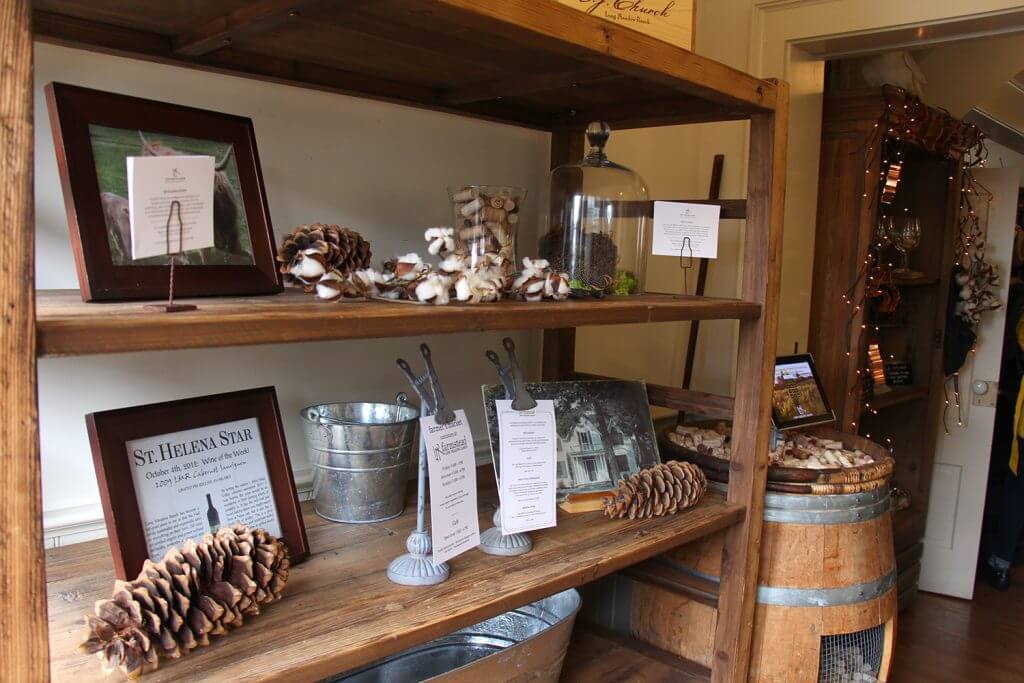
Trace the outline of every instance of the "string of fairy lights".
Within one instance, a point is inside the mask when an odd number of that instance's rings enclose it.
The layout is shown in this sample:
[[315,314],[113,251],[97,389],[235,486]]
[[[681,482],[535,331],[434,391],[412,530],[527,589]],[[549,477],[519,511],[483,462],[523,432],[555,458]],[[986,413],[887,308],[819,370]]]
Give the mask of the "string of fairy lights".
[[[901,88],[888,86],[884,89],[885,107],[861,147],[864,171],[862,197],[867,200],[866,212],[880,220],[890,215],[905,163],[905,144],[909,142],[957,162],[960,170],[949,175],[949,182],[960,180],[960,194],[954,267],[974,259],[983,259],[983,242],[978,203],[990,195],[973,176],[973,169],[984,166],[987,154],[982,133],[976,126],[955,119],[943,111],[930,108],[919,99]],[[841,296],[842,304],[850,309],[845,330],[846,358],[858,354],[858,364],[848,389],[848,396],[861,399],[863,406],[861,414],[878,415],[873,396],[862,396],[866,377],[878,382],[878,345],[865,343],[869,328],[877,335],[880,330],[878,323],[866,322],[869,298],[879,298],[887,309],[895,310],[900,300],[898,285],[892,274],[893,264],[883,257],[888,238],[882,230],[875,229],[866,251],[850,284]],[[953,378],[954,399],[958,412],[958,423],[962,425],[958,382]],[[892,438],[884,435],[880,437],[891,452],[894,447]],[[849,426],[856,434],[859,422],[853,419]]]

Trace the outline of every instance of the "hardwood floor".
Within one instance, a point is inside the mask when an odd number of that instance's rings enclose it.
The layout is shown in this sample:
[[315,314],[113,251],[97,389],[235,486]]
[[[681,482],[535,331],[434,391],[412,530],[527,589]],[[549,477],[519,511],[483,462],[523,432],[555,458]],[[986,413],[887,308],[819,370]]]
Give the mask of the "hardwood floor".
[[976,588],[974,601],[966,601],[921,592],[911,607],[899,616],[894,664],[891,679],[892,683],[915,683],[973,682],[996,683],[1024,681],[1024,570],[1018,569],[1014,577],[1016,581],[1008,592],[999,592],[979,582]]

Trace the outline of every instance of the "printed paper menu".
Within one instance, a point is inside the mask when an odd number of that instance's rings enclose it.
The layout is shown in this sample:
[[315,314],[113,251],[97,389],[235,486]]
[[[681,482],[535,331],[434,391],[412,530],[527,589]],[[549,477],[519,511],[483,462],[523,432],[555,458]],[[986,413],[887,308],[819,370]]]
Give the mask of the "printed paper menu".
[[718,205],[660,201],[655,201],[654,206],[653,255],[704,258],[717,258],[718,237],[721,207]]
[[448,424],[437,424],[433,416],[420,417],[420,427],[426,446],[430,499],[430,523],[433,551],[432,561],[437,565],[479,545],[480,537],[478,516],[475,456],[472,436],[464,410],[455,410],[455,420]]
[[263,528],[277,537],[282,534],[268,474],[257,417],[134,440],[125,443],[146,540],[148,556],[154,561],[162,559],[167,550],[191,538],[197,538],[220,527],[240,523]]
[[496,400],[500,449],[499,480],[502,531],[505,535],[556,526],[556,439],[554,405],[552,400],[538,401],[534,410],[516,411],[511,408],[512,400]]
[[[132,255],[133,260],[154,256],[213,247],[214,156],[201,156],[174,155],[165,156],[127,157],[127,176]],[[180,224],[177,210],[171,213],[173,201],[178,201],[180,208]]]

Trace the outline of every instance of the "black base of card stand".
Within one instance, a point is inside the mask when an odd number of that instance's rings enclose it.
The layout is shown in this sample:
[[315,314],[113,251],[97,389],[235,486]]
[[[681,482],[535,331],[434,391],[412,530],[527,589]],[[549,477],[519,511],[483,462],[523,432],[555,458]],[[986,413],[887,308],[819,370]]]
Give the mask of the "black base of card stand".
[[[389,580],[398,584],[410,586],[425,586],[441,583],[449,577],[450,571],[448,563],[434,564],[432,560],[432,540],[425,524],[425,499],[427,471],[427,461],[425,441],[421,430],[419,445],[418,476],[417,527],[411,532],[406,542],[407,552],[390,562],[387,572]],[[454,412],[449,408],[431,359],[430,348],[425,344],[420,344],[420,350],[424,360],[426,371],[423,375],[416,376],[407,362],[399,357],[396,362],[421,400],[421,416],[433,416],[436,424],[450,424],[455,418]]]
[[[167,304],[147,304],[143,306],[144,310],[152,312],[171,313],[198,310],[197,305],[174,303],[174,278],[176,257],[182,253],[183,239],[183,222],[181,216],[181,208],[179,200],[173,200],[171,203],[165,231],[166,243],[166,252],[169,263],[169,292]],[[170,230],[172,218],[176,210],[179,227],[179,246],[177,252],[172,253],[170,249]]]
[[[512,409],[517,411],[534,409],[538,404],[527,392],[523,374],[515,355],[515,347],[513,341],[507,337],[502,340],[508,354],[509,364],[503,367],[499,357],[495,352],[488,350],[485,354],[495,367],[505,391],[506,398],[512,398]],[[493,517],[494,526],[481,534],[480,550],[487,554],[502,556],[515,556],[527,553],[532,549],[532,541],[527,533],[518,533],[504,534],[501,525],[500,504]]]

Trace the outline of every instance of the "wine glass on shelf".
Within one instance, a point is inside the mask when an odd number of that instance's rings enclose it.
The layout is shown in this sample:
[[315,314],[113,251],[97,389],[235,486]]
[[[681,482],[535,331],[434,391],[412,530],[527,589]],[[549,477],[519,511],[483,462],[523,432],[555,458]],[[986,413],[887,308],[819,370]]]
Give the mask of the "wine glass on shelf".
[[922,275],[911,270],[909,264],[909,253],[919,245],[921,237],[921,226],[919,217],[908,215],[898,225],[894,223],[894,231],[891,235],[894,244],[901,257],[900,267],[893,272],[901,278],[912,278],[921,277]]
[[896,230],[896,223],[895,218],[891,215],[880,214],[878,218],[873,236],[873,240],[877,249],[881,250],[893,243],[893,235]]

